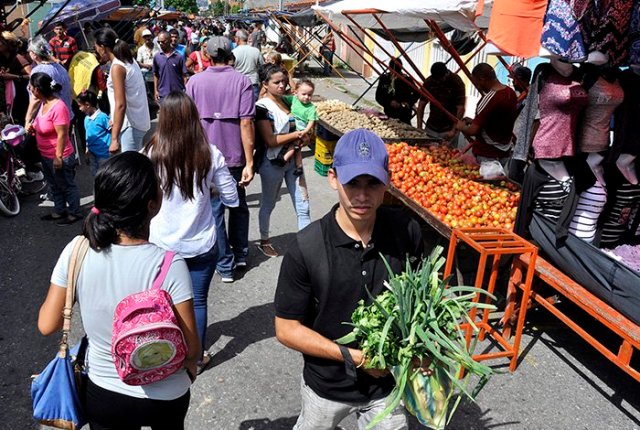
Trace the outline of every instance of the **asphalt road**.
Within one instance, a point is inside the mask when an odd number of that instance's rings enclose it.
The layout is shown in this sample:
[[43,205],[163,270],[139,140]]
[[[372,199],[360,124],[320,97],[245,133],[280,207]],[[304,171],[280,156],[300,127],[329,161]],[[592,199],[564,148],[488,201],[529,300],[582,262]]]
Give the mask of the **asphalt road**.
[[[187,420],[187,429],[258,430],[291,429],[299,412],[299,386],[302,362],[300,355],[281,346],[274,337],[273,320],[273,297],[281,258],[267,259],[252,245],[248,270],[233,283],[224,285],[216,276],[210,292],[208,346],[214,354],[212,366],[199,377],[192,389],[192,398]],[[448,428],[460,430],[501,429],[640,429],[640,401],[639,384],[612,365],[545,311],[530,311],[523,341],[521,364],[514,374],[505,373],[495,376],[480,394],[476,403],[462,403]],[[32,421],[29,391],[30,375],[42,369],[55,353],[58,336],[45,338],[37,332],[36,324],[38,308],[45,296],[51,271],[61,250],[70,239],[80,231],[80,224],[62,228],[38,218],[49,210],[39,207],[37,195],[23,199],[22,213],[14,218],[0,218],[0,358],[0,429],[29,429],[40,428]],[[294,237],[295,218],[289,196],[284,189],[272,217],[272,230],[275,246],[283,252]],[[337,199],[324,179],[312,171],[312,157],[306,157],[305,164],[310,189],[312,218],[317,219],[327,212]],[[258,240],[257,219],[260,194],[259,176],[248,190],[251,219],[250,240]],[[331,79],[319,82],[317,92],[327,97],[349,99],[342,81],[338,91]],[[91,184],[87,166],[80,169],[78,179],[84,196],[91,195]],[[347,419],[341,426],[349,430],[356,428],[354,419]],[[362,83],[348,82],[355,94]],[[505,362],[491,363],[505,371]],[[412,428],[421,428],[414,421]]]

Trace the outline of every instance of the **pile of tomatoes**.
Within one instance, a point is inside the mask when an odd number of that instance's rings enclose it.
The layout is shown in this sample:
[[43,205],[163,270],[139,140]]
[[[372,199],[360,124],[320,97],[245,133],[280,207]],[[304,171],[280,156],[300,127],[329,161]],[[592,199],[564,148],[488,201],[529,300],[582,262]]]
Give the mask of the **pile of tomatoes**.
[[512,185],[506,181],[499,184],[482,183],[475,181],[480,177],[478,167],[466,164],[460,160],[458,152],[445,147],[419,148],[403,143],[387,144],[389,155],[389,166],[392,183],[396,188],[422,206],[439,219],[450,227],[501,227],[512,229],[516,214],[519,197],[519,193],[512,191]]

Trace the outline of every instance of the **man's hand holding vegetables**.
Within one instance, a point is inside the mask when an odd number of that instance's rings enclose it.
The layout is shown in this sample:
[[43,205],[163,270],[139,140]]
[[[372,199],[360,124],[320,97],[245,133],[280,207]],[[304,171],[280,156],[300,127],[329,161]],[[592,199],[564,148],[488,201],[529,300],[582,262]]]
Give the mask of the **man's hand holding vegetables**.
[[[385,401],[395,383],[388,370],[369,369],[360,345],[339,346],[335,340],[349,333],[353,327],[342,323],[349,320],[361,300],[369,304],[372,298],[385,291],[383,283],[389,277],[381,256],[387,260],[393,270],[399,272],[405,267],[407,255],[418,261],[424,252],[419,224],[399,210],[381,207],[389,181],[387,152],[383,141],[369,130],[359,129],[347,133],[338,141],[334,154],[334,164],[328,175],[329,184],[338,194],[339,202],[328,214],[299,233],[297,239],[284,257],[275,298],[276,316],[275,324],[277,339],[286,346],[303,353],[305,362],[301,392],[303,409],[294,429],[332,430],[347,415],[356,412],[361,429],[385,408]],[[378,429],[407,429],[406,415],[400,407],[379,424]]]

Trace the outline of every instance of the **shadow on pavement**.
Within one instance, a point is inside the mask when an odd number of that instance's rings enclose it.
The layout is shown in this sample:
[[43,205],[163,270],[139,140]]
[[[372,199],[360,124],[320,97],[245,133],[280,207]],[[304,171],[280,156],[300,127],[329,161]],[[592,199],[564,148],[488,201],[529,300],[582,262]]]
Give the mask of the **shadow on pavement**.
[[[533,337],[531,343],[540,342],[584,380],[589,385],[630,419],[640,426],[640,394],[634,379],[600,354],[584,340],[555,318],[549,319],[549,314],[543,309],[527,312],[527,323],[525,327],[525,333]],[[594,320],[585,316],[583,312],[569,301],[559,305],[565,313],[578,323],[607,347],[614,351],[619,344],[619,338]],[[637,360],[631,360],[635,368],[639,367]],[[594,376],[587,374],[581,367],[588,369]],[[523,345],[527,351],[534,345]],[[604,390],[603,384],[609,388]]]
[[273,420],[267,418],[261,419],[256,419],[243,421],[240,425],[238,429],[243,430],[290,430],[295,424],[297,420],[297,416],[294,417],[280,418]]
[[237,316],[229,320],[220,321],[210,325],[207,330],[207,338],[204,346],[208,349],[223,336],[232,338],[221,350],[214,349],[215,353],[212,358],[210,368],[217,366],[233,358],[241,353],[249,346],[262,340],[275,336],[274,323],[275,312],[273,303],[267,303],[262,305],[249,308]]
[[[474,402],[467,400],[462,400],[449,424],[447,427],[448,430],[484,430],[504,428],[508,429],[515,425],[520,423],[519,421],[499,422],[493,422],[493,418],[487,416],[491,409],[483,410]],[[425,429],[414,417],[410,417],[410,422],[409,429],[414,430]]]
[[[236,281],[242,279],[248,271],[256,270],[260,265],[271,258],[263,254],[258,248],[259,241],[255,241],[249,243],[249,252],[248,265],[246,269],[236,269],[234,273],[234,277]],[[295,238],[297,232],[292,232],[290,233],[286,233],[282,235],[272,237],[271,240],[274,247],[282,257],[286,252],[290,244]]]

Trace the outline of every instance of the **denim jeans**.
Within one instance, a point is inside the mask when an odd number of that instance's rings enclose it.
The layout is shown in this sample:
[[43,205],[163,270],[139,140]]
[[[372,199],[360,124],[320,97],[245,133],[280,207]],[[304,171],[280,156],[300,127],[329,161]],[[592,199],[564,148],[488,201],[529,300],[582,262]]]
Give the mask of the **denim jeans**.
[[143,141],[146,131],[143,131],[130,126],[120,132],[119,136],[121,148],[121,152],[130,151],[135,151],[137,152],[141,150],[143,145]]
[[91,173],[95,178],[98,169],[108,160],[108,156],[107,158],[101,158],[97,156],[91,152],[89,152],[88,155]]
[[272,164],[265,156],[259,171],[261,182],[262,192],[259,213],[259,224],[260,236],[262,240],[269,239],[269,235],[270,217],[279,196],[281,185],[284,178],[285,182],[293,203],[297,218],[298,230],[304,229],[310,222],[310,215],[309,202],[308,198],[303,197],[303,191],[299,182],[304,176],[296,177],[294,173],[296,168],[294,159],[289,160],[283,168]]
[[322,55],[324,58],[322,59],[323,65],[323,74],[327,76],[331,75],[332,69],[333,59],[334,53],[331,49],[323,48],[322,51]]
[[[314,392],[303,380],[301,386],[301,397],[302,409],[293,430],[333,430],[343,419],[352,414],[356,413],[358,429],[363,430],[373,419],[377,415],[385,409],[387,399],[383,398],[364,403],[343,403],[323,398]],[[376,430],[408,430],[408,422],[402,406],[398,406],[395,410],[376,426]]]
[[80,192],[75,180],[77,161],[75,154],[71,155],[63,159],[63,165],[61,169],[54,169],[53,163],[53,159],[42,157],[43,172],[51,194],[54,204],[54,212],[59,215],[63,215],[68,212],[68,215],[77,216],[81,216],[80,205]]
[[205,253],[189,258],[185,258],[191,278],[192,282],[194,310],[195,314],[197,332],[200,339],[202,351],[204,352],[207,326],[208,322],[207,317],[207,299],[211,281],[213,277],[215,264],[218,252],[216,243],[212,249]]
[[[235,261],[246,261],[248,255],[249,209],[246,200],[246,188],[238,186],[239,206],[234,208],[227,208],[229,212],[229,221],[228,230],[225,226],[225,206],[219,197],[212,197],[211,203],[216,224],[216,229],[218,252],[218,259],[216,265],[216,270],[223,276],[232,276]],[[242,171],[244,167],[230,167],[229,171],[238,184],[242,177]]]
[[260,91],[261,87],[260,84],[254,84],[252,85],[253,89],[254,99],[256,102],[259,98]]

